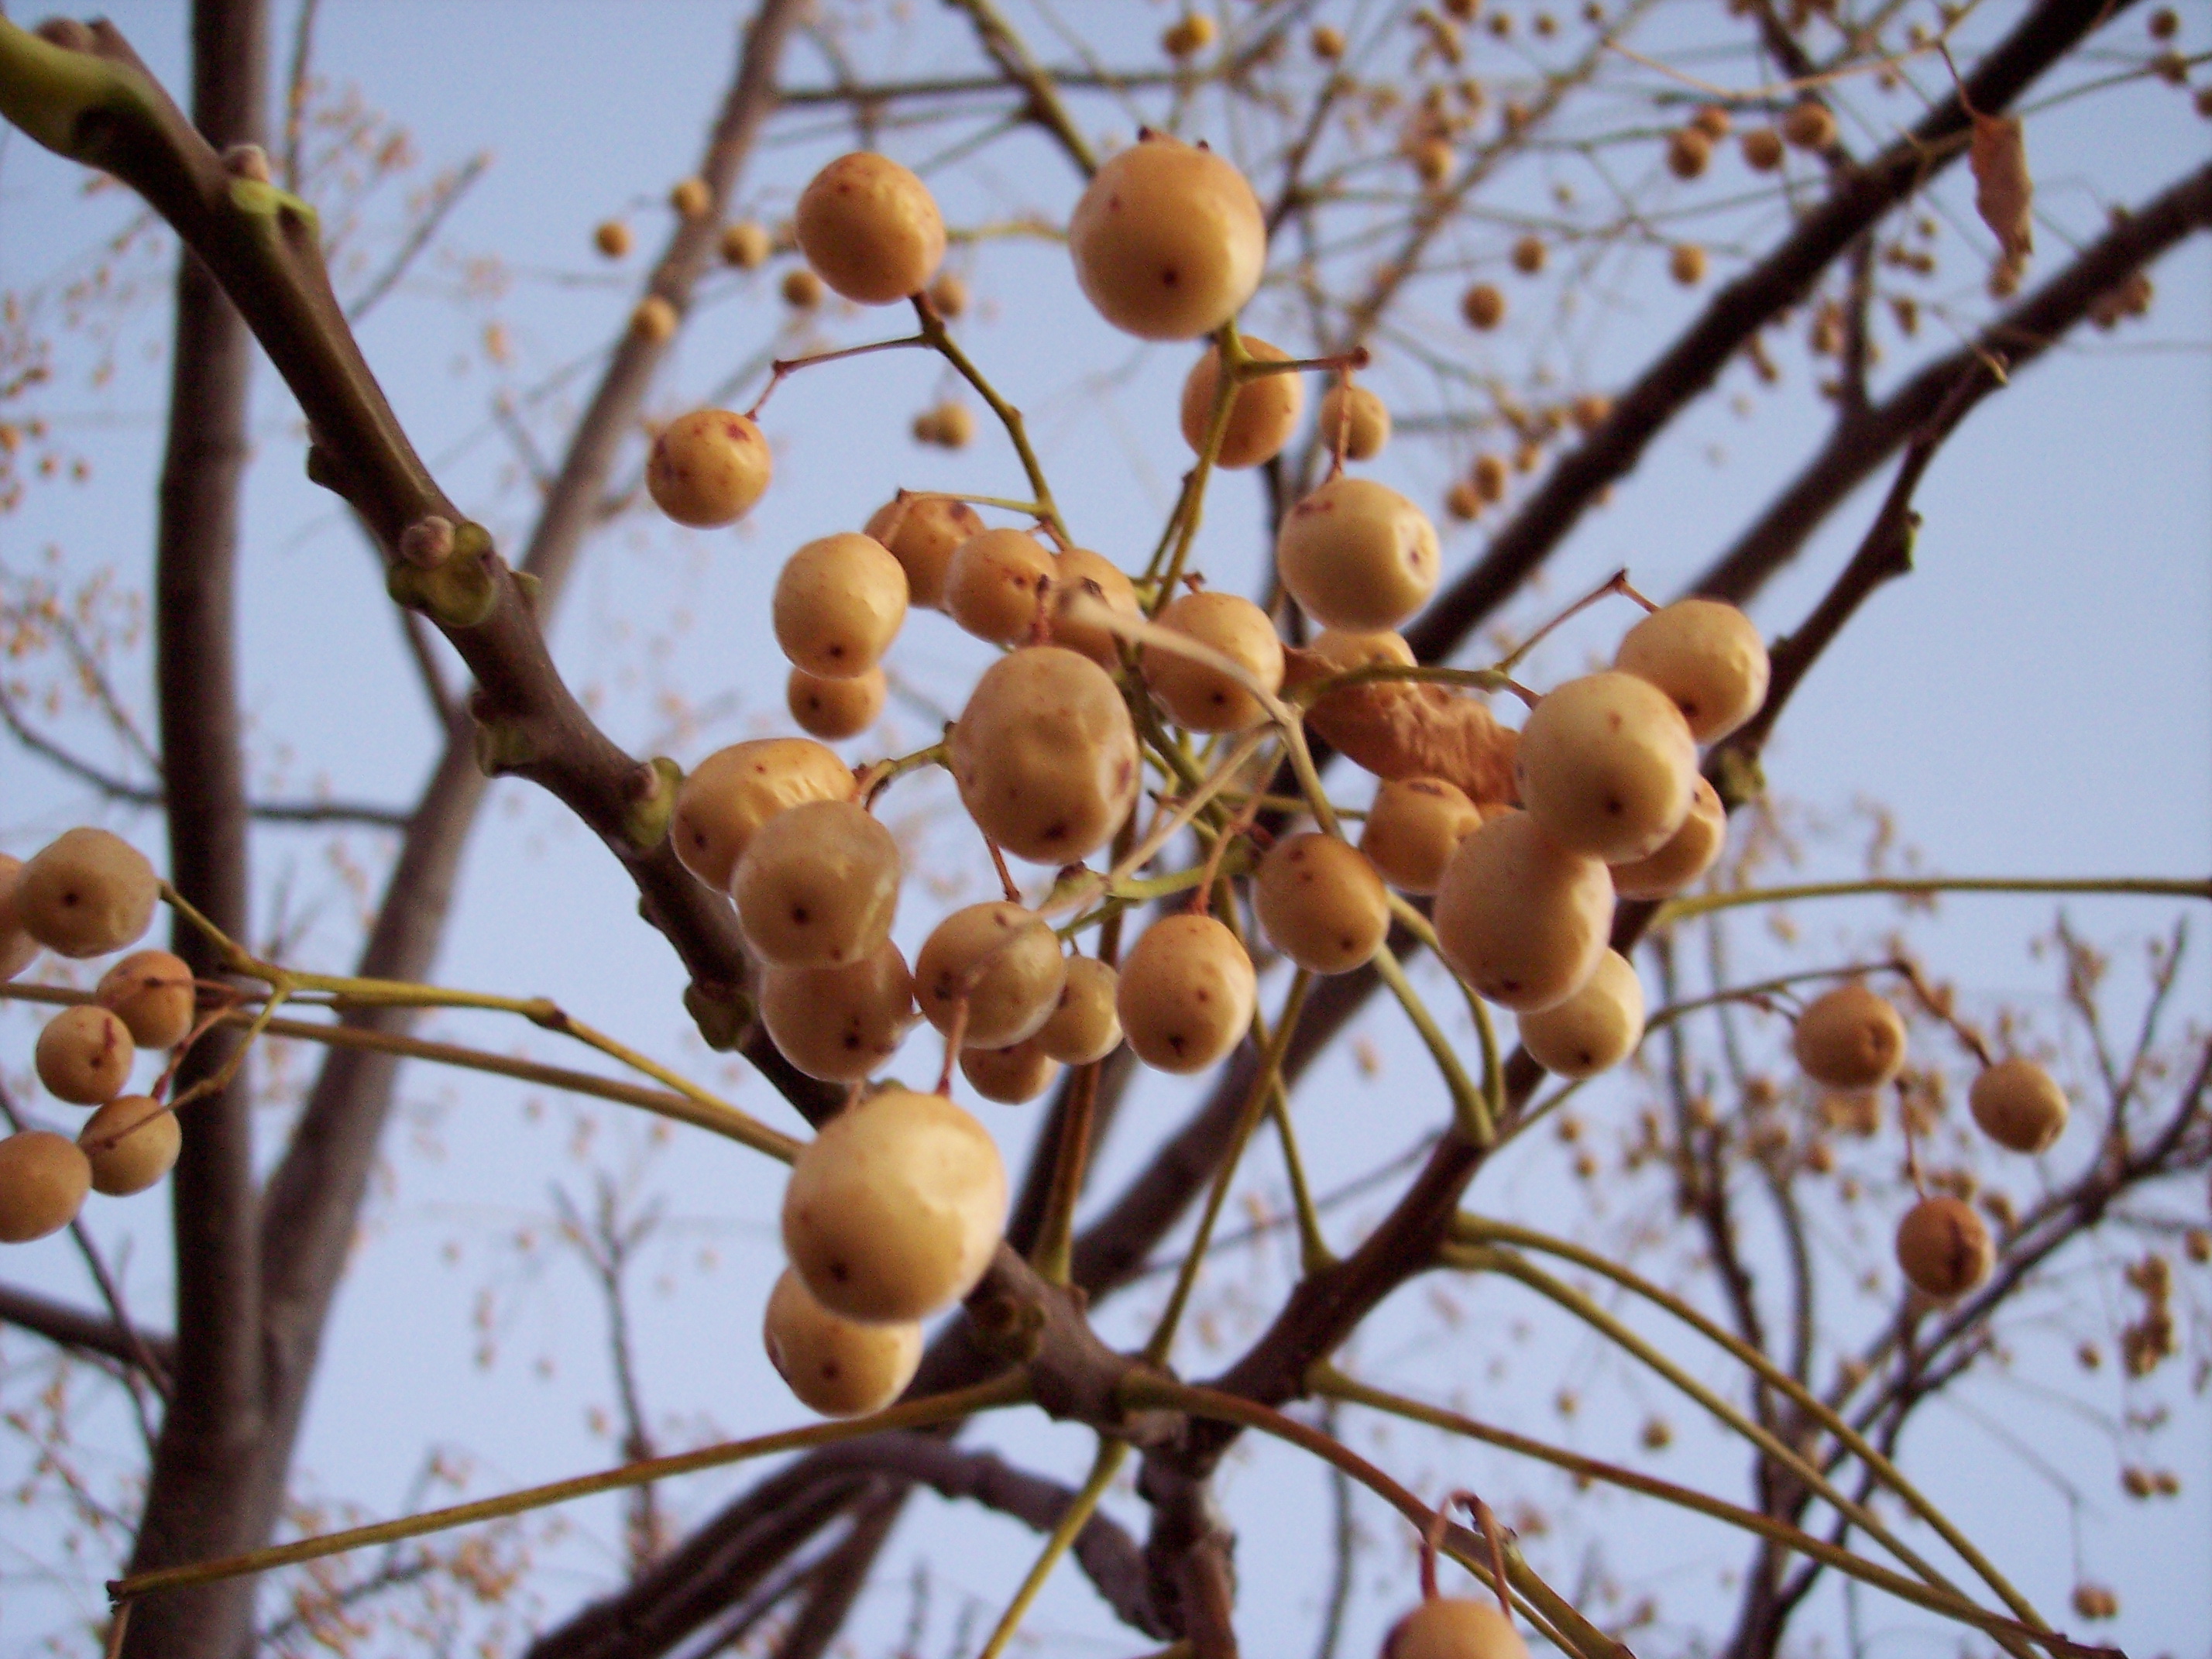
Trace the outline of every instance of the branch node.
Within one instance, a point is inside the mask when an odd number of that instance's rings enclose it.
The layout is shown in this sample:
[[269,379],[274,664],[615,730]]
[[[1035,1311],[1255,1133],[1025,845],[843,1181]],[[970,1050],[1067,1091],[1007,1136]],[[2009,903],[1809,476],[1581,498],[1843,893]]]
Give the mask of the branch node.
[[726,1053],[738,1049],[755,1019],[756,1011],[752,999],[738,986],[709,983],[695,979],[684,991],[684,1005],[709,1048]]
[[622,823],[624,837],[640,852],[650,852],[665,839],[677,790],[684,777],[682,767],[666,757],[658,757],[635,768],[623,781],[625,805]]

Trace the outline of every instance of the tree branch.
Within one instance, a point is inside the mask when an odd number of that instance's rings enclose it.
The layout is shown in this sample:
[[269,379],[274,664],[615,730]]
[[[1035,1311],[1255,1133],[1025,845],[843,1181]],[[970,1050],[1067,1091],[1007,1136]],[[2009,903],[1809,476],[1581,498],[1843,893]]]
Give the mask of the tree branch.
[[34,1333],[61,1346],[99,1355],[122,1366],[144,1370],[142,1352],[165,1368],[174,1362],[174,1343],[168,1336],[127,1329],[111,1318],[79,1309],[17,1286],[0,1283],[0,1321]]

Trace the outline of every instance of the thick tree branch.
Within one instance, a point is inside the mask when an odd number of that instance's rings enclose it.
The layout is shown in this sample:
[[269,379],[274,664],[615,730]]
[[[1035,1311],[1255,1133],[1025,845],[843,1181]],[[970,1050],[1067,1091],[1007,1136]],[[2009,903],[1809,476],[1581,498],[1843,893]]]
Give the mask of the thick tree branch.
[[21,1287],[0,1284],[0,1321],[36,1334],[58,1345],[103,1357],[127,1368],[143,1370],[141,1350],[166,1369],[174,1362],[174,1343],[167,1335],[126,1329],[110,1317],[78,1309]]

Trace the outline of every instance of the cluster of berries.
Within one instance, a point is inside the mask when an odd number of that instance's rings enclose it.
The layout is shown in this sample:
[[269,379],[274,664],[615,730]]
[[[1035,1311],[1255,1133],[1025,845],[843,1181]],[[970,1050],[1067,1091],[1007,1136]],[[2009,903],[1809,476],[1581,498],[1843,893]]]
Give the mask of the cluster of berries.
[[[1906,1062],[1905,1023],[1892,1003],[1863,983],[1838,986],[1808,1004],[1796,1020],[1792,1047],[1800,1066],[1813,1081],[1835,1090],[1869,1095],[1896,1081]],[[1975,1290],[1988,1279],[1995,1261],[1995,1246],[1984,1220],[1965,1199],[1948,1194],[1923,1195],[1905,1211],[1895,1237],[1895,1255],[1910,1284],[1932,1301],[1950,1301]],[[1985,1066],[1969,1089],[1969,1111],[1981,1132],[2002,1148],[2027,1155],[2039,1154],[2057,1141],[2069,1121],[2069,1104],[2064,1092],[2045,1068],[2030,1058],[2014,1056]]]
[[[195,1029],[197,988],[189,966],[167,951],[147,949],[124,957],[105,972],[90,1002],[63,1008],[43,1028],[33,1051],[36,1075],[53,1099],[95,1109],[76,1139],[33,1128],[0,1139],[0,1243],[24,1243],[57,1231],[75,1219],[89,1190],[122,1196],[150,1188],[173,1166],[181,1144],[177,1119],[161,1098],[161,1085],[145,1093],[127,1093],[139,1049],[170,1049],[185,1042]],[[32,963],[42,947],[76,960],[106,956],[137,943],[150,925],[160,891],[159,879],[143,854],[106,830],[79,827],[67,831],[26,863],[0,854],[0,979],[11,979]]]

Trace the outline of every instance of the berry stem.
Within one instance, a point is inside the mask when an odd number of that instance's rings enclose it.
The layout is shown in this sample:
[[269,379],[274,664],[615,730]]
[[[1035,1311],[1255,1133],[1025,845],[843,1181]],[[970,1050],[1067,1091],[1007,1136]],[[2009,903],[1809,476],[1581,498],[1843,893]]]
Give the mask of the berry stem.
[[925,332],[832,349],[793,359],[777,359],[770,366],[770,378],[756,400],[744,412],[748,419],[757,420],[775,391],[790,375],[805,368],[893,349],[929,348],[934,343]]
[[2019,894],[2093,894],[2212,900],[2212,879],[2124,877],[2087,878],[1886,878],[1709,892],[1667,901],[1654,917],[1653,928],[1722,910],[1751,904],[1792,902],[1809,899],[1879,895],[1929,896],[1948,892]]
[[1632,597],[1648,611],[1659,608],[1629,586],[1627,568],[1623,568],[1543,623],[1494,666],[1500,675],[1509,674],[1549,635],[1577,614],[1610,595],[1623,594]]

